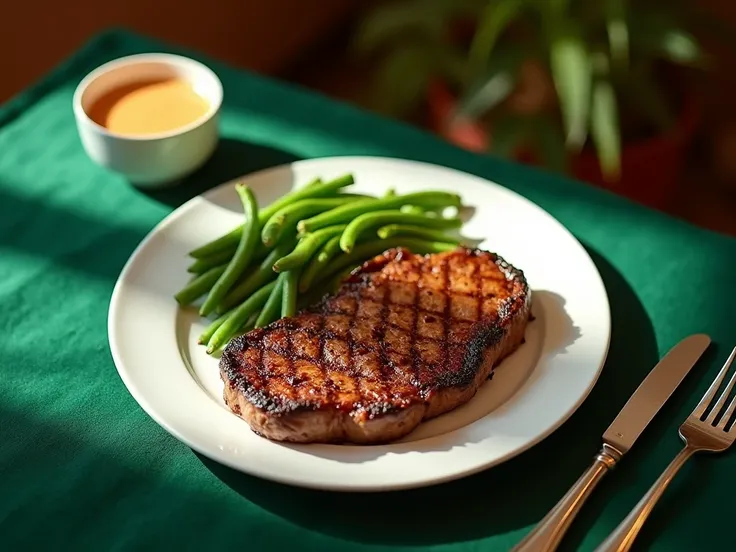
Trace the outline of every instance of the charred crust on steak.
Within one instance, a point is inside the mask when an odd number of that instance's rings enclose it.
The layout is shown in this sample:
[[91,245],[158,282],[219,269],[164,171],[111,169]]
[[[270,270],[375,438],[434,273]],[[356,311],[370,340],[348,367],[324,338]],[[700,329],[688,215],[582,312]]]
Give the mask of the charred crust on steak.
[[[220,371],[223,381],[256,409],[275,417],[326,409],[339,410],[369,421],[405,409],[415,404],[428,404],[436,393],[452,388],[463,389],[474,385],[488,350],[498,346],[509,332],[511,323],[523,312],[524,324],[529,318],[531,295],[524,273],[496,254],[478,249],[459,247],[451,252],[433,255],[415,255],[403,248],[391,249],[356,268],[344,281],[337,293],[325,296],[293,317],[283,319],[233,339],[224,350],[220,360]],[[377,386],[367,392],[359,386],[367,371]],[[451,277],[467,287],[471,283],[478,286],[473,290],[450,289]],[[412,320],[411,324],[395,323],[391,317],[397,312]],[[421,287],[425,276],[430,281],[442,281],[441,288]],[[319,396],[304,395],[303,390],[314,391],[313,379],[319,380]],[[395,350],[387,333],[409,350]],[[425,336],[426,328],[442,333],[443,338]],[[503,278],[493,276],[485,264],[494,266]],[[399,302],[401,293],[412,295],[412,302]],[[463,313],[451,312],[456,303],[465,305]],[[357,314],[363,309],[371,315],[366,320]],[[266,365],[273,361],[278,367],[272,370]],[[359,360],[366,362],[367,368],[357,366]],[[487,300],[493,305],[493,312],[484,304]],[[357,327],[360,339],[352,338]],[[310,368],[297,369],[299,363]],[[459,268],[450,267],[455,260]],[[494,367],[503,359],[496,358]],[[473,270],[462,274],[468,266]],[[338,352],[328,350],[337,347]]]

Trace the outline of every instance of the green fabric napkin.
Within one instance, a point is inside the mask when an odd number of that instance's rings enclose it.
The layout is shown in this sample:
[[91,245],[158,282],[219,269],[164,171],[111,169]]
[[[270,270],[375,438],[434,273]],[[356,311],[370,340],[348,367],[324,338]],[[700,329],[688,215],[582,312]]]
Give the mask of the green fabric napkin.
[[[736,271],[736,241],[672,219],[586,185],[524,167],[462,151],[416,129],[382,119],[346,105],[207,60],[224,82],[225,96],[221,128],[224,141],[212,160],[182,187],[162,193],[142,193],[92,163],[84,154],[76,133],[71,104],[73,89],[85,73],[108,59],[141,51],[178,51],[148,38],[113,30],[94,39],[74,57],[0,110],[0,545],[3,549],[144,550],[170,545],[176,550],[277,549],[354,551],[427,548],[451,551],[507,551],[550,509],[588,465],[600,446],[600,435],[662,353],[690,333],[707,332],[715,343],[615,472],[606,478],[584,509],[561,548],[591,550],[621,520],[680,448],[676,431],[736,342],[734,275]],[[302,158],[351,154],[384,155],[434,162],[486,177],[521,193],[556,216],[586,245],[602,274],[612,302],[613,336],[607,365],[591,396],[565,425],[536,447],[500,466],[461,481],[415,491],[369,495],[336,494],[303,490],[259,480],[223,467],[192,452],[153,422],[129,395],[117,374],[108,349],[106,320],[110,294],[121,267],[144,235],[177,205],[209,187],[254,170]],[[736,457],[730,454],[694,458],[678,477],[654,513],[639,540],[640,547],[661,551],[735,549],[731,512],[736,489]]]

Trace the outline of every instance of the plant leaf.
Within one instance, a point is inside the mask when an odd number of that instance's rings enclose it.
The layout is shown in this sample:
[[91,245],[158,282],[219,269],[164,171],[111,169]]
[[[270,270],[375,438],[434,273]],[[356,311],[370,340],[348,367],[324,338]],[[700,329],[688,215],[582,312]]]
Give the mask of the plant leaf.
[[544,165],[552,170],[564,174],[567,170],[567,152],[565,148],[565,142],[564,135],[558,121],[551,117],[546,115],[540,115],[534,118],[532,126],[535,139],[536,151]]
[[440,42],[451,21],[458,17],[477,17],[480,10],[487,3],[476,0],[406,0],[401,2],[384,3],[367,12],[360,23],[350,48],[360,53],[366,54],[374,51],[389,43],[406,39],[409,34],[421,35]]
[[528,145],[544,166],[552,170],[563,173],[567,170],[567,154],[563,132],[558,121],[545,113],[535,115],[504,115],[495,120],[492,127],[490,153],[502,157],[509,158],[514,156],[519,146]]
[[390,116],[404,116],[424,95],[433,72],[432,62],[425,49],[413,42],[395,47],[378,68],[375,77],[374,85],[375,109]]
[[570,34],[564,34],[552,40],[550,52],[550,64],[552,75],[559,100],[565,128],[567,146],[578,151],[586,141],[590,107],[591,73],[591,63],[584,42],[577,36]]
[[496,2],[489,2],[480,17],[475,34],[472,41],[469,54],[471,65],[477,74],[485,71],[498,38],[519,13],[525,3],[525,0],[500,0]]
[[637,112],[639,116],[653,124],[661,131],[669,129],[674,121],[673,112],[667,97],[664,92],[658,85],[649,66],[645,66],[642,70],[632,70],[629,78],[618,85],[623,101]]
[[631,49],[641,55],[658,57],[677,64],[692,66],[705,66],[708,60],[694,36],[682,28],[673,17],[657,17],[656,13],[644,12],[631,17],[630,30]]
[[544,17],[546,18],[554,16],[562,16],[567,12],[571,0],[531,0],[531,3],[535,5],[535,9]]
[[529,128],[528,119],[522,116],[506,115],[499,118],[493,122],[491,133],[491,140],[490,153],[497,156],[505,158],[512,158],[517,147],[522,144],[528,135]]
[[700,65],[705,59],[699,44],[693,36],[683,31],[676,29],[672,29],[662,37],[661,51],[670,61],[687,65]]
[[552,10],[559,14],[565,13],[568,8],[571,0],[547,0],[551,9]]
[[513,90],[515,81],[515,76],[507,72],[496,72],[478,86],[471,90],[462,99],[457,111],[456,116],[476,119],[485,113],[491,110],[506,99]]
[[425,55],[433,60],[433,64],[436,71],[436,76],[445,78],[450,86],[459,90],[465,90],[469,85],[473,83],[473,78],[467,54],[467,50],[453,43],[442,43],[438,44],[425,44]]
[[626,21],[626,0],[608,0],[606,14],[606,24],[612,60],[615,65],[619,68],[624,69],[628,66],[629,50],[629,32],[628,25]]
[[620,176],[621,165],[621,137],[620,133],[618,109],[616,97],[613,87],[608,79],[598,79],[594,85],[592,95],[591,118],[591,133],[597,152],[603,175],[607,180],[618,180]]
[[459,102],[456,116],[466,117],[475,119],[488,112],[505,100],[514,89],[519,69],[524,59],[524,52],[516,49],[508,49],[504,51],[496,51],[492,57],[490,65],[491,70],[487,76],[478,80],[474,85],[470,86]]
[[403,38],[410,33],[417,33],[438,39],[443,31],[443,19],[437,11],[427,10],[421,2],[411,1],[397,4],[389,4],[378,7],[367,15],[359,25],[351,46],[358,52],[365,54],[376,50],[391,41]]

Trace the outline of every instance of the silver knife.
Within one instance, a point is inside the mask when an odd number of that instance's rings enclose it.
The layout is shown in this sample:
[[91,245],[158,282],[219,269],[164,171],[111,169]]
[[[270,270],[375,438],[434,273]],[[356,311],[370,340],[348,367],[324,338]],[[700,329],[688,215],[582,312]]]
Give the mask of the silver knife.
[[603,435],[603,445],[590,468],[584,473],[557,504],[512,551],[516,552],[537,552],[554,550],[557,546],[585,501],[605,474],[613,468],[634,443],[708,347],[711,341],[707,335],[697,334],[686,338],[670,350],[650,372],[627,402]]

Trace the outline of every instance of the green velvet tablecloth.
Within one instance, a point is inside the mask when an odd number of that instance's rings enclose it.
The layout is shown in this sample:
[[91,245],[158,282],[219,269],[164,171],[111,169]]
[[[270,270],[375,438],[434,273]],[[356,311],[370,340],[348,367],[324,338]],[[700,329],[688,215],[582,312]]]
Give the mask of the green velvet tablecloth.
[[[564,542],[563,549],[591,550],[626,514],[681,446],[676,431],[736,342],[736,241],[679,222],[582,184],[459,150],[423,133],[315,95],[206,60],[220,76],[226,89],[221,128],[223,141],[214,158],[182,187],[165,193],[144,194],[90,162],[78,141],[71,106],[74,87],[85,73],[105,61],[125,54],[172,49],[139,36],[115,31],[99,36],[51,75],[0,110],[0,549],[145,550],[171,545],[175,550],[276,549],[360,551],[427,548],[451,551],[507,551],[550,509],[590,462],[599,447],[602,432],[662,353],[687,334],[706,331],[715,343],[620,466],[599,487]],[[521,193],[556,216],[586,245],[602,274],[612,302],[613,340],[604,372],[590,397],[566,424],[538,446],[503,465],[467,479],[418,491],[367,495],[332,494],[287,487],[246,476],[201,457],[166,433],[141,410],[119,379],[108,348],[106,318],[111,290],[122,266],[144,235],[177,205],[205,189],[242,174],[295,159],[348,154],[387,155],[439,163],[486,177]],[[678,476],[641,535],[638,548],[665,551],[736,550],[736,455],[697,456]]]

